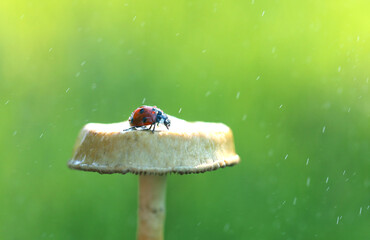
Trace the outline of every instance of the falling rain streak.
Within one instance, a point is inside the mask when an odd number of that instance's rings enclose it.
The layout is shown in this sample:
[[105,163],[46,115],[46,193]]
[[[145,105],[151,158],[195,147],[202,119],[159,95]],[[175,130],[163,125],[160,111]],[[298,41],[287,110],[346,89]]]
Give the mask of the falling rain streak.
[[342,216],[338,216],[337,219],[336,224],[339,224],[339,222],[342,218]]

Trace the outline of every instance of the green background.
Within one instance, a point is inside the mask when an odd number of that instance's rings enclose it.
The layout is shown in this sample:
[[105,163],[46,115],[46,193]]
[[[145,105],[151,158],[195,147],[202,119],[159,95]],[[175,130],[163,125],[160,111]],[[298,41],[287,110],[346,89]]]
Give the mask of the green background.
[[67,166],[79,130],[88,122],[110,123],[126,120],[134,109],[142,104],[156,105],[169,114],[191,121],[223,122],[231,127],[234,133],[236,149],[242,160],[237,166],[197,175],[168,176],[166,239],[370,239],[370,100],[369,96],[370,58],[370,4],[368,0],[262,1],[258,0],[238,1],[124,1],[50,0],[46,1],[2,0],[0,4],[0,239],[134,239],[136,231],[137,193],[138,177],[134,175],[109,175],[69,170]]

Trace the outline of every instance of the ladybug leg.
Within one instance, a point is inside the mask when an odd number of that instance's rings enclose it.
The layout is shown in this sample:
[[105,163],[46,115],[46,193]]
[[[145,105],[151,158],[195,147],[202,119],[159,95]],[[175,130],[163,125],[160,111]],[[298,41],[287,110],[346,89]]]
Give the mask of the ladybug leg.
[[152,133],[154,133],[155,129],[155,124],[156,123],[152,124],[153,128]]
[[153,126],[153,124],[149,126],[151,127],[147,128],[146,126],[141,126],[141,129],[144,131],[150,131],[152,126]]
[[137,130],[135,126],[131,127],[127,129],[124,129],[123,132],[131,130]]

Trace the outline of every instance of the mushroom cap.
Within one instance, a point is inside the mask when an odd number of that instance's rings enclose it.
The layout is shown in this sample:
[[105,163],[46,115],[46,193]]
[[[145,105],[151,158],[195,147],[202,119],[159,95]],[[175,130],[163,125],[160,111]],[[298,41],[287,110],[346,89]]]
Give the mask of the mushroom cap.
[[240,159],[235,150],[232,132],[230,128],[221,123],[189,122],[170,116],[171,122],[171,128],[168,130],[162,126],[157,127],[154,133],[147,130],[134,130],[122,131],[131,128],[128,121],[117,123],[108,124],[90,123],[84,126],[80,133],[76,143],[74,153],[72,159],[68,162],[68,166],[73,169],[88,171],[95,171],[101,173],[119,173],[124,174],[130,172],[136,174],[141,174],[162,175],[170,173],[177,173],[181,174],[196,173],[215,170],[221,167],[231,166],[239,163]]

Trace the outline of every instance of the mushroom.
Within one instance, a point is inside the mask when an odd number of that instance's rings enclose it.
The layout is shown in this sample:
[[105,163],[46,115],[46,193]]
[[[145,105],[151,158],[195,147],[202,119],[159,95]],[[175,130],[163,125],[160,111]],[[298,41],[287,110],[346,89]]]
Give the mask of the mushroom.
[[189,122],[170,116],[172,122],[170,131],[161,126],[154,132],[142,130],[121,131],[130,127],[128,121],[117,123],[108,124],[90,123],[84,126],[80,133],[76,143],[72,159],[68,162],[68,166],[73,169],[98,172],[103,174],[122,173],[120,174],[133,173],[139,175],[139,194],[138,225],[137,240],[158,240],[163,238],[165,211],[166,175],[172,173],[184,174],[199,173],[216,170],[216,169],[237,164],[240,160],[235,150],[232,132],[229,127],[221,123]]

